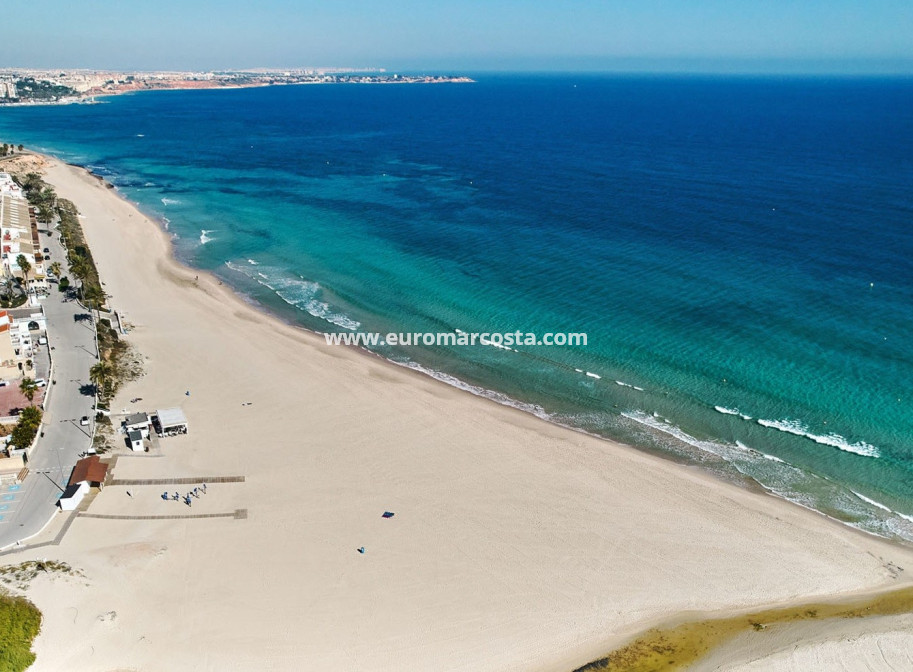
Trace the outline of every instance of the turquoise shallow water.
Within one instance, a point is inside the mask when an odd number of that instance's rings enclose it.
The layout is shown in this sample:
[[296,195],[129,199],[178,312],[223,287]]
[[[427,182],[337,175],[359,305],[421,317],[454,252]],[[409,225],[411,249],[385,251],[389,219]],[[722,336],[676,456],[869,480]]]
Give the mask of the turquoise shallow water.
[[95,170],[168,226],[184,261],[212,271],[283,318],[320,330],[587,332],[586,347],[384,348],[384,356],[564,423],[692,460],[731,477],[750,476],[774,492],[878,533],[913,538],[913,260],[913,81],[906,79],[758,79],[564,76],[542,77],[489,76],[470,86],[313,86],[207,92],[160,92],[111,98],[98,105],[0,110],[0,139],[40,148]]

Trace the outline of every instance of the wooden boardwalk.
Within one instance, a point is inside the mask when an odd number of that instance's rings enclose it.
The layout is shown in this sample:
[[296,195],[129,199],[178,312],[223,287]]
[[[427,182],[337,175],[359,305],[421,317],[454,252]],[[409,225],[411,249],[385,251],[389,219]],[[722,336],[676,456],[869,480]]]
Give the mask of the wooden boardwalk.
[[[59,545],[77,517],[108,520],[168,520],[222,518],[244,520],[248,518],[248,509],[237,509],[231,512],[198,514],[144,515],[90,514],[86,510],[99,493],[93,488],[80,505],[77,511],[71,513],[54,539],[44,542],[10,547],[0,552],[0,557],[40,548]],[[198,476],[152,479],[121,479],[113,478],[105,482],[105,486],[179,485],[230,483],[245,483],[245,476]]]
[[169,485],[210,483],[230,483],[245,482],[245,476],[197,476],[195,477],[184,477],[152,479],[119,479],[115,478],[106,482],[106,486],[131,486],[154,485]]
[[168,520],[191,519],[220,518],[247,519],[247,509],[237,509],[233,512],[200,514],[149,515],[123,515],[79,513],[79,517],[86,518],[113,520]]

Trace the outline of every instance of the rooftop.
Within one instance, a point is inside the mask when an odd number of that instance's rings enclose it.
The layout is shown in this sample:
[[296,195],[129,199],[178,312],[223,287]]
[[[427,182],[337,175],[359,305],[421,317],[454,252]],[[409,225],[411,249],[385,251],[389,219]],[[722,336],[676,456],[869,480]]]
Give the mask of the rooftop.
[[127,415],[125,419],[125,423],[129,426],[140,424],[149,424],[149,415],[145,412],[138,412]]
[[158,418],[160,426],[164,429],[165,428],[188,424],[187,420],[181,408],[171,408],[167,409],[161,409],[157,411]]
[[92,483],[95,482],[103,482],[106,476],[108,468],[108,464],[101,462],[99,456],[95,455],[77,461],[69,480],[69,485],[73,485],[85,481]]

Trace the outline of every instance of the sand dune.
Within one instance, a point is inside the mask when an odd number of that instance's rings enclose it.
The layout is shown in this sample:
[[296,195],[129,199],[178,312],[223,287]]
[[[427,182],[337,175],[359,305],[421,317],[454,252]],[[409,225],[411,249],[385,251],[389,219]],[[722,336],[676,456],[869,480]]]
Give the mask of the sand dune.
[[6,558],[53,557],[80,568],[86,577],[37,579],[29,594],[46,615],[34,670],[372,670],[563,671],[584,664],[648,625],[685,610],[724,610],[900,584],[885,563],[912,566],[911,551],[864,535],[785,502],[718,482],[703,473],[540,421],[360,353],[323,344],[323,339],[267,318],[207,277],[173,263],[167,239],[155,224],[83,171],[52,161],[46,178],[85,215],[84,228],[114,305],[134,327],[129,338],[146,357],[147,376],[123,390],[114,408],[134,408],[126,400],[142,396],[142,409],[182,405],[192,426],[189,435],[163,441],[163,456],[119,458],[116,478],[162,478],[201,475],[244,475],[244,483],[214,484],[192,508],[160,500],[161,487],[107,487],[93,503],[89,513],[119,516],[247,512],[247,517],[170,520],[77,519],[60,546]]

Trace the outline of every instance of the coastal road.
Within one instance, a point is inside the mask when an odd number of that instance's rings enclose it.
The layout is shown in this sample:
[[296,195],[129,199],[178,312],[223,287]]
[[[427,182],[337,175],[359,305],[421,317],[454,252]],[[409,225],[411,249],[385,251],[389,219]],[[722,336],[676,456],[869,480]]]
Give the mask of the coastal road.
[[[53,284],[49,296],[42,301],[47,321],[48,345],[52,361],[52,375],[45,399],[45,413],[42,428],[44,436],[40,437],[28,461],[29,474],[20,485],[0,487],[0,549],[37,534],[58,511],[56,503],[80,454],[91,446],[94,423],[94,396],[90,393],[89,369],[97,362],[97,356],[93,322],[88,312],[75,301],[67,301]],[[59,261],[63,269],[67,269],[65,252],[56,237],[41,233],[41,248],[48,247],[51,251],[51,261]],[[82,416],[89,416],[92,424],[83,428],[79,423]]]

